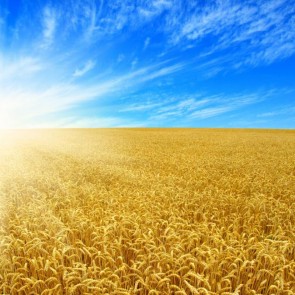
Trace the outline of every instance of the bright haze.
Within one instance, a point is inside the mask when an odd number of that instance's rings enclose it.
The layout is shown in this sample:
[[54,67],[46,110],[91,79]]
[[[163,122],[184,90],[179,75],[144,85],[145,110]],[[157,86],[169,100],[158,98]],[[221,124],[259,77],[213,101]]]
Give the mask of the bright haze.
[[80,1],[0,0],[0,128],[62,127],[230,127],[295,128],[295,6],[293,0],[198,1],[188,0],[139,0]]

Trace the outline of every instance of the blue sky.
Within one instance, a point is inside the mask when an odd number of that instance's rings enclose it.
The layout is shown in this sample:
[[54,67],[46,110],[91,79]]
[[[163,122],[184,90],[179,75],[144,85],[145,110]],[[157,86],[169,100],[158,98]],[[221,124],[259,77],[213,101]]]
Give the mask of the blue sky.
[[295,6],[293,0],[258,0],[254,1],[212,0],[127,0],[123,1],[87,0],[43,1],[33,0],[0,0],[0,128],[38,127],[157,127],[228,127],[295,128]]

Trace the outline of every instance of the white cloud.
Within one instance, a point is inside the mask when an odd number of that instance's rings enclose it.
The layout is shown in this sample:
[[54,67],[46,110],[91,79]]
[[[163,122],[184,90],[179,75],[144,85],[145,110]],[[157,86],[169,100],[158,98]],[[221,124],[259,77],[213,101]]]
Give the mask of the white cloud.
[[158,9],[162,9],[171,7],[173,4],[173,2],[168,0],[155,0],[152,2],[152,6],[156,7]]
[[259,117],[263,117],[261,118],[266,117],[271,117],[276,116],[281,114],[280,110],[279,112],[275,111],[271,112],[262,113],[256,116]]
[[218,107],[211,107],[203,109],[194,112],[189,116],[192,118],[203,119],[216,116],[233,110],[235,108],[232,106],[220,106]]
[[[210,5],[199,6],[189,16],[188,14],[184,20],[182,15],[173,17],[176,19],[170,29],[172,34],[172,39],[175,45],[184,43],[197,46],[207,38],[211,38],[212,48],[206,48],[207,54],[212,54],[223,51],[223,57],[231,57],[223,68],[236,68],[245,65],[257,66],[261,64],[267,64],[275,62],[277,60],[287,58],[295,53],[295,6],[290,1],[282,0],[258,1],[254,3],[247,1],[241,3],[230,0],[224,1],[217,1]],[[230,53],[224,52],[225,49],[230,49]],[[246,57],[250,54],[250,58]]]
[[83,76],[88,72],[92,70],[95,66],[96,63],[94,61],[90,60],[88,60],[82,68],[78,68],[74,71],[73,76],[75,77],[79,77]]
[[42,120],[42,118],[38,121],[32,124],[28,124],[23,127],[27,128],[95,128],[112,127],[116,127],[120,126],[126,122],[120,118],[112,117],[85,117],[65,116],[67,117],[60,118],[60,117],[49,120]]
[[134,69],[138,63],[138,58],[134,58],[131,63],[131,68]]
[[159,121],[176,120],[180,118],[191,122],[196,120],[200,120],[216,116],[236,110],[241,109],[249,105],[256,104],[261,102],[270,96],[276,94],[275,90],[262,93],[260,92],[247,94],[227,95],[221,94],[209,96],[202,94],[198,94],[193,97],[179,97],[173,101],[167,102],[160,106],[156,106],[152,109],[152,113],[149,120]]
[[151,40],[150,37],[147,37],[145,40],[143,48],[145,50],[149,45]]
[[119,54],[117,58],[117,63],[121,63],[125,58],[125,55],[123,54]]
[[229,96],[222,95],[216,99],[212,105],[193,112],[189,115],[192,119],[203,119],[213,117],[229,112],[240,109],[244,107],[252,104],[256,104],[261,102],[271,95],[272,90],[264,93],[259,93],[241,94]]
[[264,118],[277,116],[286,115],[295,114],[295,107],[291,105],[281,108],[277,109],[267,112],[262,113],[257,115],[258,118]]
[[76,117],[78,118],[71,118],[71,122],[67,122],[62,125],[63,128],[94,128],[101,127],[99,128],[106,127],[116,127],[121,125],[125,122],[121,118],[111,117],[101,117],[97,118],[93,117],[82,118]]
[[18,77],[22,77],[26,76],[31,75],[43,69],[45,67],[42,63],[38,58],[34,58],[30,56],[23,56],[25,57],[20,57],[16,60],[8,61],[1,58],[0,59],[1,70],[0,73],[0,81],[6,79],[12,79]]
[[155,111],[157,117],[161,116],[162,119],[166,117],[168,117],[172,115],[183,116],[187,116],[190,112],[203,106],[213,102],[215,98],[214,97],[206,98],[201,97],[203,96],[197,95],[196,97],[190,98],[179,99],[179,97],[176,101],[175,99],[176,103],[169,104],[158,109]]
[[155,103],[145,102],[141,104],[132,104],[128,106],[123,108],[120,112],[134,112],[150,110],[163,105],[163,103]]
[[[55,65],[52,70],[48,67],[39,68],[37,60],[28,58],[24,58],[13,63],[6,62],[6,68],[10,69],[0,76],[0,104],[1,110],[0,115],[2,116],[1,125],[7,127],[7,126],[16,127],[31,125],[39,118],[46,115],[60,112],[72,108],[90,100],[97,100],[108,95],[131,90],[131,89],[156,78],[169,75],[181,69],[180,65],[165,66],[164,62],[141,68],[117,76],[102,80],[96,80],[94,77],[91,83],[81,84],[70,79],[57,83],[55,77]],[[80,77],[88,72],[94,66],[94,62],[88,61],[82,69],[77,69],[74,73],[76,77]],[[24,79],[22,71],[21,75],[15,75],[22,69],[27,69],[28,74],[31,70],[31,75],[27,75]],[[4,120],[4,114],[6,119]]]
[[[95,41],[95,33],[100,29],[99,20],[101,19],[103,10],[104,2],[104,0],[100,0],[100,1],[90,1],[88,6],[85,2],[83,5],[84,9],[84,17],[86,22],[85,35],[86,41],[90,41]],[[94,36],[94,40],[93,39]]]
[[151,19],[158,16],[166,10],[167,10],[174,4],[170,1],[166,0],[155,0],[153,1],[146,1],[144,5],[139,6],[138,11],[140,16],[144,17],[147,20]]
[[51,44],[53,41],[56,30],[57,24],[57,15],[56,11],[52,8],[48,6],[47,5],[44,9],[43,14],[43,36],[44,40],[42,46],[46,47],[51,45]]
[[142,82],[143,82],[151,80],[164,76],[169,75],[182,70],[185,66],[185,64],[183,63],[177,63],[177,64],[170,66],[163,67],[144,76],[139,80]]

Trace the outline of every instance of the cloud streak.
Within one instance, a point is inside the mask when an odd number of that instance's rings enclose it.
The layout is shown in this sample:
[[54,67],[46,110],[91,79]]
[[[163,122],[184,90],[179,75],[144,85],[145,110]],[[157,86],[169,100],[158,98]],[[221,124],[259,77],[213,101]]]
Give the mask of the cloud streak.
[[153,101],[138,103],[122,109],[123,112],[149,112],[149,120],[152,122],[156,122],[160,123],[164,121],[178,121],[181,119],[191,122],[210,118],[241,109],[248,106],[260,103],[275,94],[278,90],[270,90],[272,91],[243,94],[229,95],[221,94],[217,94],[209,96],[201,93],[193,95],[190,98],[185,96],[171,99],[167,98],[160,102]]
[[42,45],[43,47],[47,47],[51,45],[53,41],[56,30],[57,24],[57,18],[56,11],[52,8],[48,6],[47,5],[44,9],[43,14],[43,36],[44,40]]
[[[214,40],[212,48],[206,48],[206,55],[213,55],[219,52],[223,52],[223,59],[227,55],[232,59],[225,64],[234,68],[244,66],[257,66],[261,64],[269,64],[281,59],[287,58],[295,53],[295,20],[294,22],[295,8],[291,1],[286,0],[260,1],[253,2],[249,1],[239,2],[227,0],[225,1],[214,2],[202,8],[196,7],[195,11],[186,16],[185,21],[181,23],[182,16],[178,17],[176,22],[172,27],[174,32],[172,36],[172,40],[174,44],[181,44],[185,42],[196,47],[206,40]],[[229,54],[224,51],[229,49]],[[250,53],[250,57],[245,58]]]
[[[97,100],[103,97],[132,90],[132,89],[159,77],[167,76],[178,71],[182,68],[180,64],[169,66],[164,62],[145,67],[125,73],[121,75],[88,85],[76,84],[74,81],[70,82],[49,84],[44,86],[43,79],[38,72],[41,68],[35,60],[27,59],[19,61],[15,64],[8,65],[8,71],[0,76],[0,84],[1,90],[0,97],[1,115],[8,114],[6,117],[11,117],[18,118],[11,127],[20,127],[27,121],[34,121],[34,119],[48,114],[61,112],[92,100]],[[35,84],[40,84],[44,87],[39,88],[31,87],[32,83],[27,83],[21,76],[16,80],[7,80],[8,76],[16,78],[20,69],[26,69],[28,73],[32,72],[32,76],[29,77],[29,82],[35,80]],[[89,61],[80,69],[75,69],[74,76],[78,78],[81,77],[91,70],[95,65],[93,61]]]
[[91,60],[90,60],[85,63],[85,65],[81,68],[77,68],[73,74],[74,77],[79,77],[83,76],[88,72],[92,70],[95,66],[95,62]]

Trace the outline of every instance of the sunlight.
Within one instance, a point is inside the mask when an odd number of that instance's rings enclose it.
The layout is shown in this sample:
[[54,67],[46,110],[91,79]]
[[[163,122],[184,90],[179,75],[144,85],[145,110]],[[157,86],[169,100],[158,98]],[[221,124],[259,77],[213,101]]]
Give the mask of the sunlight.
[[1,109],[0,112],[0,129],[8,129],[15,128],[16,126],[16,118],[14,119],[9,113],[5,112],[5,109]]

